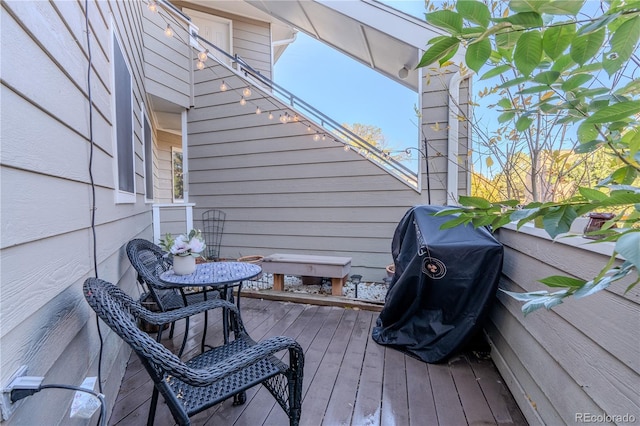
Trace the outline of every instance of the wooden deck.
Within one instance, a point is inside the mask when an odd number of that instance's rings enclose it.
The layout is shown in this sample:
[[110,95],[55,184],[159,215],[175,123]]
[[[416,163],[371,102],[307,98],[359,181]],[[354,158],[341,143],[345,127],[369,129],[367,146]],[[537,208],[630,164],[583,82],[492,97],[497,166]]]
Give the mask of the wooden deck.
[[[251,336],[257,340],[276,335],[287,335],[295,338],[305,350],[303,402],[301,425],[421,425],[527,425],[523,417],[486,352],[469,351],[454,357],[446,364],[426,364],[395,350],[378,345],[370,337],[378,312],[245,298],[241,301],[243,320]],[[199,425],[284,425],[288,423],[285,415],[265,388],[259,386],[248,391],[246,404],[234,408],[229,400],[191,418],[193,423]],[[134,354],[130,361],[108,424],[121,426],[145,424],[153,385]],[[186,358],[198,351],[202,318],[193,318]],[[155,421],[157,425],[175,424],[161,397]],[[166,339],[164,344],[178,348],[182,338],[181,324],[177,324],[173,341]],[[221,336],[219,320],[208,329],[208,341],[213,342]]]

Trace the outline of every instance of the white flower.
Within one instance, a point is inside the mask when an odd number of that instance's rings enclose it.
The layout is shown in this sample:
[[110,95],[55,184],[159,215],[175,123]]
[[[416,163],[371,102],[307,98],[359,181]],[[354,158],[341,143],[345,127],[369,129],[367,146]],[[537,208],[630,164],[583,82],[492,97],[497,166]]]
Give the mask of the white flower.
[[183,234],[174,239],[170,234],[166,234],[165,239],[161,240],[160,244],[162,248],[177,256],[193,256],[198,257],[202,251],[206,248],[206,245],[200,231],[194,229],[189,232],[188,236]]

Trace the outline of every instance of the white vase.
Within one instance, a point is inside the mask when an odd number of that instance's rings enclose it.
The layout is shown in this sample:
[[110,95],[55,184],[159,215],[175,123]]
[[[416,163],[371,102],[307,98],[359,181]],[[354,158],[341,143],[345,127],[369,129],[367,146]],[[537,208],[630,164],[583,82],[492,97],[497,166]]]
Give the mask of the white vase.
[[196,261],[195,257],[191,256],[173,256],[173,270],[176,275],[188,275],[193,273],[196,269]]

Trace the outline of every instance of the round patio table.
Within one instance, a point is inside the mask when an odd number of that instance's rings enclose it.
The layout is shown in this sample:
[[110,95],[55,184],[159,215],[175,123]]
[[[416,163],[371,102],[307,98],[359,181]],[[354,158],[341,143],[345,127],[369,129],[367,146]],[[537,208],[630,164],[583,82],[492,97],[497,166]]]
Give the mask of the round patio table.
[[[203,287],[205,301],[208,289],[219,291],[222,298],[233,302],[233,287],[238,287],[236,303],[239,311],[240,307],[240,293],[243,281],[256,277],[262,272],[262,268],[254,264],[242,262],[212,262],[197,264],[195,272],[188,275],[176,275],[172,268],[164,272],[159,276],[160,280],[168,287],[176,288],[180,290],[186,306],[186,299],[184,290],[189,287]],[[228,316],[225,308],[223,315],[223,324],[224,342],[228,343]],[[204,352],[208,318],[207,312],[205,312],[203,337],[201,346],[201,350]],[[186,330],[183,345],[186,340]]]

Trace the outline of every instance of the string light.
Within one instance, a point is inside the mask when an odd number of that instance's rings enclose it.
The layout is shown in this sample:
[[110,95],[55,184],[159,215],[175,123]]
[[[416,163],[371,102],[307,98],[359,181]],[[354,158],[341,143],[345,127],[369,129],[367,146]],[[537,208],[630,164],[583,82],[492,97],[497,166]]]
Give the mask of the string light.
[[322,137],[323,142],[325,139],[326,141],[326,136],[323,132]]
[[261,109],[259,108],[261,107],[256,107],[256,114],[259,115],[262,113]]
[[286,115],[282,115],[282,113],[279,117],[279,121],[284,124],[286,124],[288,121],[287,117],[287,113],[284,114]]
[[347,144],[345,144],[343,149],[344,149],[345,152],[347,152],[351,150],[350,146]]
[[268,119],[271,120],[274,118],[273,113],[270,111],[268,115]]
[[315,132],[317,133],[313,136],[313,140],[315,141],[319,141],[320,140],[320,136],[319,132]]
[[308,125],[307,130],[309,132],[313,131],[312,130],[312,129],[311,125]]
[[228,89],[228,87],[224,81],[225,80],[223,80],[220,86],[220,90],[223,92],[227,91]]
[[247,98],[250,97],[252,92],[251,91],[249,87],[247,87],[243,89],[243,96]]
[[209,51],[206,48],[205,50],[198,53],[198,58],[201,62],[205,62],[207,60]]
[[199,60],[200,61],[198,61],[196,66],[198,70],[203,70],[205,66],[204,62],[203,62]]
[[297,113],[296,113],[294,117],[293,116],[293,121],[296,122],[300,121],[299,120],[299,117]]
[[154,13],[157,12],[158,5],[157,4],[156,0],[149,0],[148,5],[148,10],[149,10]]
[[239,102],[241,106],[245,106],[246,104],[246,99],[243,97],[242,96],[240,101],[241,102]]
[[170,25],[171,24],[167,24],[167,26],[164,32],[167,37],[172,37],[174,34],[174,32]]

